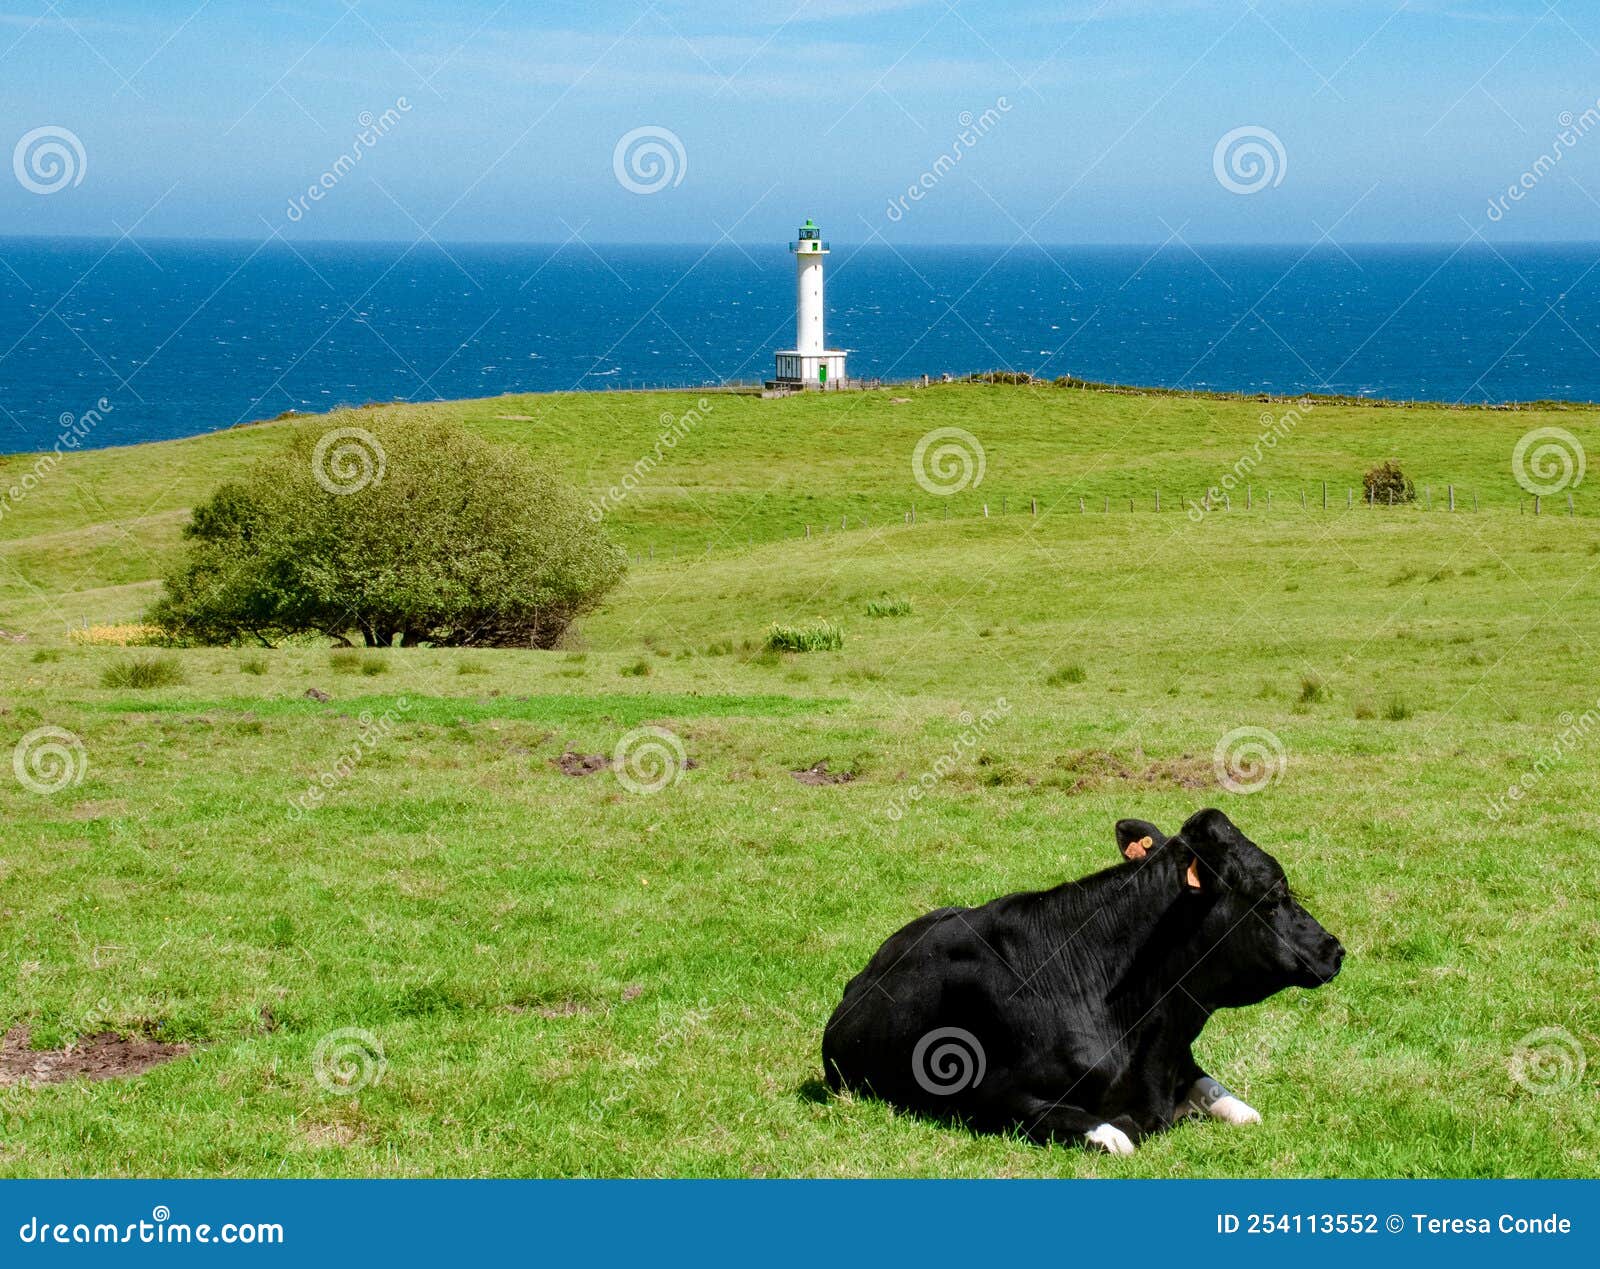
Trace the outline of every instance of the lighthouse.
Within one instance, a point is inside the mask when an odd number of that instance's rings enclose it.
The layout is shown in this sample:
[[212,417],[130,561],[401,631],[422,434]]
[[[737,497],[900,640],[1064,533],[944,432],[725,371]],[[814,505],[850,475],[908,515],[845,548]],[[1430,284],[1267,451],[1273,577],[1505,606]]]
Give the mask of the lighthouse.
[[824,332],[824,260],[830,249],[812,220],[807,219],[790,246],[796,262],[796,336],[794,349],[776,352],[776,387],[788,389],[837,389],[845,384],[845,351],[827,349]]

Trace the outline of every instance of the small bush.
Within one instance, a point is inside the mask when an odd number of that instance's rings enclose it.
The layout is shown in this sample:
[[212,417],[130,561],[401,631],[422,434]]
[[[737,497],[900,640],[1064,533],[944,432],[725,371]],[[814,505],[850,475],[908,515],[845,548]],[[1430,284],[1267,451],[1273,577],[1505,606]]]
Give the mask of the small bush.
[[269,671],[269,662],[263,657],[251,657],[244,660],[239,664],[241,673],[257,676],[266,675]]
[[902,598],[883,597],[869,601],[866,607],[866,615],[870,618],[898,617],[912,615],[912,606],[910,601]]
[[1413,712],[1410,706],[1403,698],[1397,696],[1390,699],[1384,710],[1384,717],[1389,721],[1403,721],[1410,718]]
[[1400,504],[1415,501],[1414,483],[1404,474],[1394,460],[1387,460],[1364,473],[1363,482],[1364,496],[1378,505]]
[[843,648],[844,635],[843,628],[820,617],[815,622],[800,626],[790,626],[774,623],[767,633],[765,645],[769,651],[792,652],[834,651]]
[[329,655],[330,668],[336,673],[347,674],[360,674],[370,677],[385,673],[388,669],[388,661],[377,655],[360,653],[354,650],[347,649],[335,651]]
[[61,659],[61,653],[59,649],[51,648],[37,648],[31,658],[33,663],[41,663],[56,662]]
[[109,688],[129,688],[142,689],[175,685],[184,682],[184,675],[181,668],[175,661],[158,657],[124,659],[108,665],[101,677],[102,686]]
[[1072,684],[1080,684],[1086,681],[1086,673],[1081,665],[1073,664],[1055,669],[1045,680],[1046,686],[1055,687]]
[[1302,676],[1299,697],[1299,702],[1306,705],[1320,703],[1328,698],[1329,692],[1325,684],[1318,678],[1312,675]]
[[631,664],[622,667],[620,673],[626,677],[644,677],[650,675],[651,669],[650,663],[642,658]]
[[456,671],[458,675],[479,675],[489,673],[488,667],[471,661],[462,661],[457,664]]

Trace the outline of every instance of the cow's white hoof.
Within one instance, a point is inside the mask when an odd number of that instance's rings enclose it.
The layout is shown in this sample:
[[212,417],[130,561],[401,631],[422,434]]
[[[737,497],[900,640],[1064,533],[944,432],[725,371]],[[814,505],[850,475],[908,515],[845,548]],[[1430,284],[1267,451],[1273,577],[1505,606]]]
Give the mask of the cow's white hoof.
[[1262,1122],[1260,1113],[1238,1098],[1230,1094],[1219,1098],[1212,1102],[1208,1109],[1210,1115],[1229,1124],[1239,1125],[1256,1124]]
[[1085,1134],[1087,1140],[1112,1155],[1128,1156],[1135,1153],[1135,1145],[1123,1131],[1108,1123],[1103,1123]]

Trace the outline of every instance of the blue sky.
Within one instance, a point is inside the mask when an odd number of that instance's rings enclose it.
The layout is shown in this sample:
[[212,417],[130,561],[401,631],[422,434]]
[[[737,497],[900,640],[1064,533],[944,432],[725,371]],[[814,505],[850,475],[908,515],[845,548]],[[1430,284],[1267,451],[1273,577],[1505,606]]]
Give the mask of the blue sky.
[[[816,215],[833,240],[917,243],[1081,243],[1395,241],[1590,239],[1600,218],[1600,127],[1587,134],[1582,116],[1600,98],[1600,5],[1578,0],[938,0],[745,0],[740,4],[633,0],[563,3],[198,0],[0,0],[0,100],[9,149],[40,128],[66,129],[82,148],[80,179],[44,198],[17,179],[0,179],[0,233],[416,240],[769,242],[789,236],[798,215]],[[656,175],[631,169],[617,142],[642,128],[659,143],[666,185],[642,194]],[[1266,169],[1248,167],[1235,171],[1217,143],[1237,131]],[[295,215],[290,205],[331,173],[335,180]],[[359,148],[362,117],[392,120]],[[1491,202],[1519,182],[1524,196],[1491,215]]]

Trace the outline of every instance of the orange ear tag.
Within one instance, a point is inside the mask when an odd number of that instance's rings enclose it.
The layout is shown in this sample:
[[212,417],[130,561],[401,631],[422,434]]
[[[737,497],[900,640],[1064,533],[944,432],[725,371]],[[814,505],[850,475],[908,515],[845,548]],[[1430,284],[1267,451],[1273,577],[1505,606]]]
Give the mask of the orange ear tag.
[[1127,859],[1136,860],[1144,858],[1153,841],[1151,837],[1147,836],[1137,841],[1130,842],[1124,851]]
[[1189,888],[1196,890],[1201,889],[1201,882],[1197,868],[1198,859],[1192,859],[1186,873],[1186,882]]

